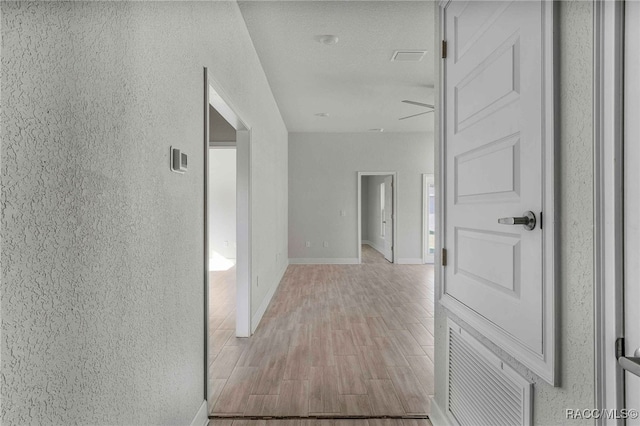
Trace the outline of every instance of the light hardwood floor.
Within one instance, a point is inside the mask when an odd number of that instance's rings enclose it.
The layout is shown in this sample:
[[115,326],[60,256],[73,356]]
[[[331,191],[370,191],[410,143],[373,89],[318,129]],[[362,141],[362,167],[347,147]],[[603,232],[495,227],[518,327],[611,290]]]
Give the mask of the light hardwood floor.
[[293,419],[256,420],[234,419],[211,419],[208,426],[432,426],[431,422],[427,419],[342,419],[338,420],[316,419],[301,420]]
[[429,411],[429,395],[433,395],[433,267],[429,265],[398,265],[387,262],[379,253],[367,246],[363,246],[363,265],[290,265],[256,333],[249,339],[235,338],[235,270],[211,273],[210,291],[209,388],[209,413],[214,416],[382,416],[427,415]]

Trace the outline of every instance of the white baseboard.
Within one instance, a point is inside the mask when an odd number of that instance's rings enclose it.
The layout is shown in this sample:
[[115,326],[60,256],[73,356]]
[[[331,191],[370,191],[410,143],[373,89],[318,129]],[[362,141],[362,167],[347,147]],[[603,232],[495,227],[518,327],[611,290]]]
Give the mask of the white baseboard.
[[454,426],[454,425],[449,418],[442,409],[437,403],[435,398],[431,396],[430,401],[430,405],[431,411],[429,415],[429,419],[433,426]]
[[207,410],[208,405],[206,400],[205,399],[203,403],[200,407],[190,425],[193,426],[205,426],[207,425],[209,421],[208,414],[208,408]]
[[282,269],[280,270],[274,283],[273,282],[269,291],[258,309],[251,317],[251,333],[255,332],[273,297],[285,273],[289,263],[285,263]]
[[289,258],[289,264],[358,264],[358,258]]
[[371,241],[367,240],[362,240],[361,243],[364,244],[371,246],[373,246],[373,243]]
[[422,258],[400,258],[395,262],[398,264],[423,264]]

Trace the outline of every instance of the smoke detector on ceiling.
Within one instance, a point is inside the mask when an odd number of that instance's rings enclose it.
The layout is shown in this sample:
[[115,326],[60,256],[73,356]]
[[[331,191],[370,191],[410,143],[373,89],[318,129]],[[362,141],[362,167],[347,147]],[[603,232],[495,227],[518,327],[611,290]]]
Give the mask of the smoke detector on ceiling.
[[418,62],[422,60],[427,52],[426,50],[399,50],[395,51],[390,61],[409,62]]

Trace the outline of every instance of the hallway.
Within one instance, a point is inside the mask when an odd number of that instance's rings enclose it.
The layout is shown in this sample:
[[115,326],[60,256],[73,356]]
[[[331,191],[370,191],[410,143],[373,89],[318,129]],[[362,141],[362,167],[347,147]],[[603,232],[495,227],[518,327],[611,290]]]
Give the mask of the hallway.
[[234,270],[211,273],[209,361],[209,413],[215,416],[385,416],[424,415],[429,413],[429,396],[433,393],[433,267],[429,265],[399,265],[388,263],[377,251],[363,245],[363,265],[290,265],[256,333],[249,339],[234,338],[235,317]]

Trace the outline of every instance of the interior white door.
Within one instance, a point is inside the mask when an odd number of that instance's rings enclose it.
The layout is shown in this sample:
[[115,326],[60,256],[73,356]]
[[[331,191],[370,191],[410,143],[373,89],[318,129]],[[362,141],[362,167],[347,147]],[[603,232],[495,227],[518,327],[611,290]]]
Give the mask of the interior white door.
[[384,212],[384,258],[390,262],[394,262],[393,249],[394,251],[393,242],[393,222],[394,218],[393,205],[393,176],[386,176],[384,179],[384,185],[385,189],[384,194],[385,199],[384,202],[385,207]]
[[[548,54],[545,26],[551,26],[551,1],[510,2],[452,1],[445,8],[444,33],[448,51],[444,64],[444,98],[445,222],[443,246],[447,251],[448,263],[444,269],[443,303],[462,317],[470,325],[548,381],[554,382],[549,343],[544,340],[551,306],[544,306],[549,284],[544,281],[544,236],[542,215],[546,213],[545,187],[554,172],[544,173],[546,140],[553,137],[553,124],[547,109],[552,103],[552,95],[546,86],[552,77],[548,63],[552,56]],[[530,229],[520,224],[499,223],[499,218],[520,218],[530,211],[535,217],[535,225]]]
[[[640,89],[640,3],[629,1],[625,3],[625,83],[624,112],[625,117],[624,124],[624,240],[624,321],[625,353],[627,357],[640,357],[640,261],[640,228],[638,220],[640,213],[640,157],[640,121],[636,119],[640,113],[640,100],[637,95]],[[626,408],[640,410],[640,378],[627,370],[624,377]],[[627,425],[640,425],[640,419],[627,419]]]

